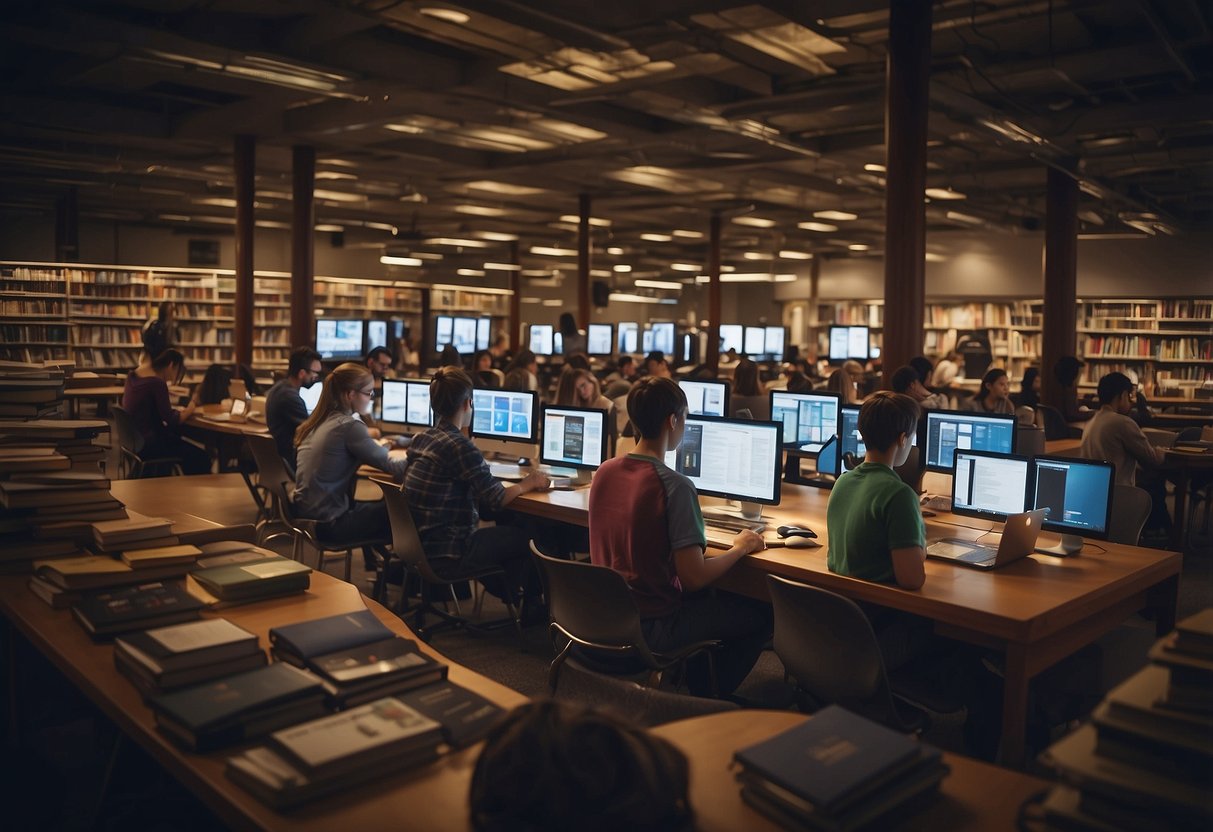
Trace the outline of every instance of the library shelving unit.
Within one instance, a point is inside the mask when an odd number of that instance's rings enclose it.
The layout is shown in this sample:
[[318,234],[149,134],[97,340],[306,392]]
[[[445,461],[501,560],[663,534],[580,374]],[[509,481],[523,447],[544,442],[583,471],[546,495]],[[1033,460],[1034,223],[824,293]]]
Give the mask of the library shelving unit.
[[[403,320],[409,332],[416,332],[422,309],[422,292],[427,290],[403,281],[391,281],[317,276],[314,283],[316,316],[334,318],[353,318],[391,320]],[[395,352],[395,345],[388,344],[389,349]]]
[[438,286],[431,289],[431,315],[442,315],[486,317],[491,318],[490,333],[490,343],[497,333],[508,330],[508,315],[509,291],[490,289],[479,290],[473,287]]
[[1191,389],[1213,381],[1213,297],[1174,299],[1080,299],[1079,304],[1079,352],[1086,364],[1079,384],[1093,387],[1104,373],[1120,371],[1137,376],[1142,383],[1154,382],[1155,389],[1178,390],[1189,396]]
[[67,321],[67,276],[59,269],[0,264],[0,359],[20,361],[68,360],[72,354]]

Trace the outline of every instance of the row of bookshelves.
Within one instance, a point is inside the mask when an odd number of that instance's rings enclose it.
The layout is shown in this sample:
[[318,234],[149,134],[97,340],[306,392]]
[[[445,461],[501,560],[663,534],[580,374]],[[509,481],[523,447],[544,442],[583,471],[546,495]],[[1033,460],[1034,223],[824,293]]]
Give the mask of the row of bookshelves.
[[1213,360],[1213,340],[1201,340],[1197,338],[1155,338],[1138,336],[1130,337],[1093,336],[1083,340],[1082,350],[1084,355],[1092,358],[1109,357],[1132,357],[1153,358],[1159,360],[1183,360],[1202,361]]

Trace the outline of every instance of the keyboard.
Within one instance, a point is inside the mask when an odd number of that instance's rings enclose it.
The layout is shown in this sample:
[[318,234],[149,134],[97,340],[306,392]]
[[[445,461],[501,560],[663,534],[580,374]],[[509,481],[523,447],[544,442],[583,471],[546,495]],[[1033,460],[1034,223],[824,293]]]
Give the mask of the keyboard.
[[526,474],[522,471],[520,465],[514,464],[493,462],[489,464],[489,470],[493,477],[501,480],[520,481],[525,478]]
[[705,526],[724,530],[736,533],[745,530],[750,530],[760,534],[766,530],[766,523],[762,522],[749,521],[739,518],[709,517],[704,518]]

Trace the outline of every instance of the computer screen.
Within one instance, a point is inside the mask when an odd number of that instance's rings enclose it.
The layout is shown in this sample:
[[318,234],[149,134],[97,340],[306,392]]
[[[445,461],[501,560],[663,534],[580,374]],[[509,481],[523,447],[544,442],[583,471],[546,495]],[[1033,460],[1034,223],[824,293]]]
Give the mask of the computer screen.
[[869,328],[865,326],[830,326],[830,350],[829,357],[832,362],[854,359],[864,361],[870,358],[870,343]]
[[363,355],[364,327],[364,320],[328,319],[316,319],[316,349],[322,358],[359,358]]
[[633,322],[620,322],[618,325],[618,351],[621,353],[635,353],[638,351],[639,327],[637,323]]
[[597,468],[604,461],[607,444],[607,412],[599,409],[583,408],[564,406],[546,406],[543,411],[543,429],[540,459],[542,463],[557,465],[569,465],[579,468]]
[[405,337],[407,330],[404,320],[394,319],[388,321],[389,329],[392,340],[392,345],[395,346],[397,342]]
[[474,437],[535,444],[537,437],[535,414],[536,410],[536,393],[529,391],[509,391],[478,389],[473,391],[473,416],[471,432]]
[[381,408],[381,418],[385,421],[399,423],[405,423],[407,414],[407,394],[408,382],[401,380],[385,379],[382,383],[381,393],[379,397]]
[[477,319],[468,317],[454,317],[451,344],[465,357],[475,352]]
[[729,499],[777,505],[780,499],[781,450],[780,425],[776,423],[700,416],[687,417],[682,443],[666,455],[666,464],[691,479],[699,493]]
[[743,336],[743,326],[735,324],[722,324],[719,328],[719,335],[720,341],[719,352],[723,353],[727,352],[731,349],[740,355],[744,349]]
[[955,455],[955,468],[953,476],[952,513],[1003,521],[1009,516],[1024,512],[1028,497],[1029,460],[1025,457],[971,450],[956,450]]
[[438,315],[435,320],[435,350],[440,353],[442,348],[451,343],[453,336],[453,317],[446,315]]
[[646,347],[645,352],[656,351],[669,356],[674,355],[675,337],[675,324],[670,322],[651,323],[652,339],[652,347]]
[[684,364],[695,364],[699,363],[699,336],[695,333],[685,331],[679,340],[680,344],[680,349],[677,357],[680,362]]
[[538,355],[549,356],[553,354],[554,344],[554,334],[552,325],[543,325],[531,324],[528,342],[531,351]]
[[1116,469],[1112,463],[1065,457],[1036,456],[1033,465],[1033,508],[1044,508],[1048,510],[1042,528],[1046,530],[1102,539],[1107,537]]
[[491,318],[485,317],[476,319],[476,350],[485,350],[489,348],[491,340]]
[[382,346],[391,349],[388,336],[389,322],[385,320],[367,320],[365,326],[365,339],[363,353],[369,353],[371,349]]
[[785,328],[781,326],[765,326],[765,353],[770,356],[773,360],[781,360],[785,352]]
[[612,354],[613,328],[611,324],[592,323],[587,326],[587,353],[592,356],[603,356]]
[[563,355],[564,351],[563,346],[563,334],[558,331],[554,331],[553,338],[553,355]]
[[433,416],[430,409],[429,392],[429,382],[418,379],[384,379],[381,397],[381,417],[384,421],[407,424],[412,426],[427,427],[433,423]]
[[766,352],[765,345],[765,328],[757,326],[746,326],[744,329],[744,354],[751,357],[761,355]]
[[784,391],[770,391],[770,406],[772,420],[783,424],[783,443],[809,453],[816,453],[829,438],[838,435],[839,395],[831,392],[791,393]]
[[678,383],[687,397],[689,415],[704,415],[721,417],[729,415],[728,405],[729,395],[729,387],[727,382],[707,380],[679,380]]
[[313,412],[317,404],[323,389],[323,385],[319,380],[308,387],[300,387],[299,394],[303,402],[306,410],[309,416]]
[[866,455],[866,446],[858,428],[859,405],[844,404],[839,407],[839,452],[840,456],[849,452],[862,461]]
[[926,410],[926,470],[945,473],[953,472],[953,455],[958,450],[979,450],[1007,454],[1014,452],[1016,418],[1012,415],[996,415],[936,410]]
[[650,353],[654,351],[654,334],[652,329],[648,327],[643,330],[641,340],[642,348],[642,352],[646,354]]

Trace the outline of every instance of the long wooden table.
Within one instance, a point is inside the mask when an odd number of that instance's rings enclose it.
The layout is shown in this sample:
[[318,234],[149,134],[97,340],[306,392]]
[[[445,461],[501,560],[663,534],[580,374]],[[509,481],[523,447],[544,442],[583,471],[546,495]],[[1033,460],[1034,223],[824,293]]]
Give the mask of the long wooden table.
[[[939,635],[1001,651],[1005,656],[1001,761],[1020,768],[1024,764],[1029,681],[1036,675],[1106,633],[1143,608],[1154,610],[1159,634],[1169,631],[1174,623],[1181,558],[1177,553],[1106,543],[1088,543],[1081,555],[1063,559],[1038,553],[995,572],[927,560],[925,585],[917,592],[838,575],[827,569],[828,532],[826,522],[827,490],[784,484],[780,506],[764,507],[769,529],[788,522],[814,528],[822,547],[815,549],[772,548],[745,558],[719,585],[758,598],[767,598],[766,575],[774,574],[818,586],[856,599],[909,612],[932,620]],[[587,526],[588,487],[575,490],[525,494],[511,503],[511,508],[540,517]],[[928,535],[974,539],[994,529],[994,524],[943,513],[928,520]],[[1052,543],[1052,535],[1045,534],[1041,542]]]

